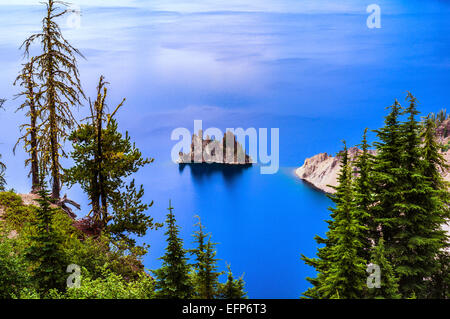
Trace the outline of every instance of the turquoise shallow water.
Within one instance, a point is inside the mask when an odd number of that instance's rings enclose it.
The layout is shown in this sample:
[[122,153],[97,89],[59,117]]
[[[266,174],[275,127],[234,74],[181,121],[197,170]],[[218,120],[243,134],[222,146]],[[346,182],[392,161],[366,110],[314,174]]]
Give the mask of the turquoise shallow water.
[[[66,36],[88,59],[79,61],[83,85],[88,96],[94,96],[98,78],[102,73],[110,83],[109,104],[112,108],[125,96],[128,100],[118,116],[121,129],[127,130],[145,155],[154,157],[156,161],[136,174],[137,183],[144,183],[147,201],[154,200],[155,204],[149,211],[157,221],[163,221],[170,198],[187,247],[191,247],[194,215],[199,215],[217,243],[221,269],[229,262],[236,274],[244,273],[249,296],[255,298],[296,298],[309,286],[304,278],[314,272],[300,261],[300,253],[312,256],[317,249],[313,236],[325,233],[330,200],[295,177],[292,170],[303,164],[304,159],[320,152],[336,153],[341,147],[341,139],[346,139],[349,145],[357,144],[365,127],[373,129],[381,126],[385,108],[398,98],[402,103],[408,89],[417,95],[423,114],[448,106],[448,85],[450,81],[449,0],[419,0],[377,1],[382,11],[382,29],[368,29],[366,7],[374,1],[348,0],[337,1],[321,0],[243,0],[189,1],[167,0],[143,1],[78,1],[83,12],[80,29],[70,29],[63,20],[61,25]],[[191,131],[195,119],[203,120],[204,127],[280,128],[280,171],[274,175],[260,175],[258,166],[230,175],[218,171],[208,174],[192,174],[188,166],[182,172],[170,159],[170,149],[176,143],[169,138],[173,128],[184,127]],[[43,11],[31,1],[25,0],[18,2],[0,1],[0,97],[8,98],[5,111],[0,112],[0,152],[8,167],[6,179],[18,192],[29,192],[29,182],[22,164],[26,155],[20,150],[14,157],[11,151],[19,134],[17,127],[23,122],[22,114],[12,112],[19,102],[12,99],[17,90],[11,86],[23,60],[18,49],[24,38],[38,29]],[[144,264],[149,268],[157,268],[165,246],[163,231],[150,232],[144,240],[152,245]],[[75,186],[68,194],[83,205],[82,216],[88,209],[86,196]],[[75,114],[82,119],[89,110],[85,107]]]

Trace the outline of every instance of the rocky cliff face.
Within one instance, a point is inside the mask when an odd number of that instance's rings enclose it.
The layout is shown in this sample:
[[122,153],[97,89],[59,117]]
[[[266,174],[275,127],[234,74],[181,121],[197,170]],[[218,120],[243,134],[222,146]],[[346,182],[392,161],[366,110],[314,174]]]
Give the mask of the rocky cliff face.
[[[326,153],[321,153],[309,158],[307,158],[302,166],[296,170],[296,175],[300,178],[316,188],[327,193],[334,193],[334,189],[330,186],[337,186],[337,177],[341,167],[340,162],[341,158],[340,154],[334,157]],[[357,157],[360,151],[357,147],[352,147],[348,149],[349,160],[354,161]],[[370,153],[375,154],[371,149]]]
[[253,163],[253,159],[245,153],[243,146],[237,142],[237,138],[232,132],[228,131],[224,134],[222,141],[212,139],[207,135],[205,140],[201,129],[198,134],[193,134],[192,137],[191,148],[189,153],[184,153],[180,152],[178,162],[180,164],[203,163],[208,163],[236,165],[250,165]]
[[[337,177],[341,167],[340,164],[340,155],[334,157],[326,153],[321,153],[309,158],[307,158],[302,166],[298,168],[295,172],[298,177],[312,185],[314,187],[326,193],[333,193],[334,189],[330,186],[337,186]],[[440,143],[444,145],[443,154],[448,164],[450,165],[450,149],[445,149],[450,146],[450,120],[445,120],[436,130],[436,135]],[[354,160],[360,151],[357,147],[349,148],[349,156],[350,160]],[[448,170],[442,173],[444,179],[450,182],[450,171]],[[376,152],[371,151],[373,155]]]

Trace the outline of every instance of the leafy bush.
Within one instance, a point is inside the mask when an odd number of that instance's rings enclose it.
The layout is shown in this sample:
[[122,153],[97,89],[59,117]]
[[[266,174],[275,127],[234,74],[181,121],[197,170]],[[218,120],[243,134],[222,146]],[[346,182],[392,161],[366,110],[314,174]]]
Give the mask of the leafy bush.
[[[37,235],[36,218],[38,207],[24,204],[21,197],[12,191],[0,192],[0,206],[4,212],[0,225],[3,230],[0,240],[0,298],[16,298],[25,299],[48,298],[87,298],[92,295],[96,298],[149,298],[153,293],[153,280],[144,272],[140,257],[141,253],[137,251],[139,247],[130,248],[126,245],[120,245],[120,242],[112,242],[106,234],[95,238],[85,234],[73,226],[73,220],[61,209],[55,210],[52,221],[52,225],[59,239],[58,243],[68,264],[75,264],[81,266],[84,270],[84,277],[82,287],[77,290],[70,288],[67,292],[54,289],[43,295],[39,291],[38,283],[34,282],[29,275],[30,270],[39,265],[24,260],[25,252],[33,243],[33,238]],[[12,240],[7,237],[14,229],[16,234]]]
[[0,237],[0,299],[11,298],[15,294],[16,294],[30,283],[28,272],[27,270],[28,266],[25,260],[15,250],[15,240],[8,238],[9,231],[8,233],[4,228]]
[[149,299],[153,297],[154,285],[153,279],[148,274],[140,274],[138,279],[133,281],[127,281],[121,276],[112,272],[105,267],[102,272],[102,276],[96,279],[91,279],[88,274],[81,277],[81,286],[77,288],[76,287],[68,288],[65,294],[58,293],[54,290],[49,296],[50,298],[59,299]]
[[12,297],[14,299],[41,299],[41,297],[39,293],[33,288],[32,288],[27,287],[22,289],[17,293],[19,294],[13,294]]
[[26,222],[29,222],[35,215],[35,207],[29,206],[24,205],[20,196],[16,194],[12,191],[6,192],[0,192],[0,205],[4,210],[4,218],[14,229],[22,228]]

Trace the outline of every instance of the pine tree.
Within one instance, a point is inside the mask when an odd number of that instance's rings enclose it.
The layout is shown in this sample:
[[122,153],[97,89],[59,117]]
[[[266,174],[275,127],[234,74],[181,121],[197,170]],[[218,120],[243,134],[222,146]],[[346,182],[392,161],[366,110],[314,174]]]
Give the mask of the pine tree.
[[372,248],[371,259],[371,263],[378,266],[380,270],[380,287],[376,289],[376,287],[369,289],[369,298],[382,299],[396,299],[401,298],[399,291],[398,282],[398,278],[395,277],[394,271],[392,266],[387,258],[384,246],[384,240],[385,239],[381,238],[376,246]]
[[448,250],[440,251],[436,259],[438,266],[436,271],[432,274],[430,279],[427,283],[427,291],[426,298],[437,299],[448,299],[450,295],[450,255]]
[[42,111],[43,122],[42,131],[43,136],[48,137],[42,146],[50,160],[50,166],[52,182],[52,199],[59,199],[61,187],[61,173],[60,156],[66,156],[61,146],[68,134],[67,130],[73,127],[75,120],[71,108],[81,104],[80,98],[84,97],[80,82],[76,56],[84,56],[64,38],[56,19],[65,15],[70,10],[62,9],[57,5],[67,6],[63,1],[47,0],[46,5],[47,13],[42,22],[42,32],[34,34],[24,41],[23,46],[25,50],[25,55],[28,56],[32,44],[37,41],[41,44],[42,53],[34,58],[37,76],[42,83],[37,94],[43,98]]
[[160,258],[162,261],[162,266],[153,272],[156,278],[155,288],[157,298],[164,299],[187,299],[192,298],[194,293],[189,274],[190,269],[190,265],[187,263],[188,259],[186,256],[187,252],[183,247],[183,242],[181,238],[179,238],[179,226],[176,225],[175,217],[172,211],[173,209],[169,200],[169,212],[167,215],[166,224],[167,230],[165,234],[167,237],[167,243],[166,252],[164,256]]
[[38,86],[36,82],[35,64],[34,66],[35,58],[32,58],[29,63],[24,64],[23,68],[13,84],[23,86],[23,91],[15,97],[25,96],[25,101],[18,107],[17,111],[22,110],[26,110],[26,116],[30,118],[30,123],[21,125],[20,129],[25,130],[24,135],[19,138],[14,148],[14,153],[18,144],[22,141],[24,142],[24,148],[30,156],[25,162],[26,166],[30,165],[31,167],[30,173],[32,181],[32,193],[38,193],[40,183],[39,176],[39,166],[44,167],[48,166],[46,165],[39,164],[39,160],[40,146],[40,145],[46,137],[39,133],[42,124],[37,123],[41,112],[40,99],[35,91]]
[[364,253],[363,248],[363,244],[360,242],[361,234],[368,229],[357,219],[360,217],[355,207],[355,202],[353,190],[352,175],[351,166],[348,159],[348,152],[344,141],[344,150],[341,154],[341,169],[338,178],[338,184],[335,195],[330,196],[336,206],[335,208],[330,208],[332,218],[329,222],[329,228],[326,239],[317,238],[318,243],[325,243],[325,247],[319,248],[318,257],[313,259],[302,256],[302,259],[308,264],[314,266],[319,273],[316,279],[309,279],[314,286],[304,293],[305,296],[312,298],[362,298],[365,294],[365,277],[366,261],[363,257]]
[[375,205],[370,209],[375,223],[372,229],[374,233],[374,239],[377,243],[382,236],[384,238],[387,252],[390,253],[390,245],[393,241],[394,229],[393,221],[395,217],[399,215],[400,189],[399,174],[401,170],[401,157],[402,149],[401,126],[399,118],[401,111],[401,106],[396,99],[395,103],[389,107],[390,112],[385,118],[384,127],[375,131],[379,140],[373,144],[376,146],[377,153],[373,165],[373,172],[372,176],[373,180],[374,201]]
[[102,230],[106,229],[114,236],[125,240],[130,243],[134,244],[132,239],[128,236],[124,237],[124,233],[133,233],[143,237],[146,230],[155,226],[152,218],[142,213],[152,206],[153,202],[147,205],[141,202],[144,193],[143,186],[137,190],[134,179],[126,185],[126,179],[145,165],[151,163],[153,159],[143,158],[141,153],[130,140],[127,132],[124,137],[118,130],[118,123],[113,117],[123,104],[125,99],[117,106],[111,114],[107,113],[106,99],[107,95],[106,81],[101,76],[97,88],[97,97],[94,103],[90,102],[91,116],[86,119],[87,123],[81,124],[69,137],[73,147],[72,157],[76,164],[72,168],[64,170],[65,176],[64,180],[70,186],[79,183],[84,191],[88,194],[92,207],[91,213],[95,224]]
[[372,173],[371,171],[373,163],[373,156],[369,151],[369,145],[367,141],[367,128],[366,128],[363,135],[362,143],[360,144],[361,152],[354,163],[354,167],[356,168],[357,176],[354,183],[354,189],[356,210],[358,214],[358,219],[362,225],[367,227],[367,231],[362,231],[360,240],[363,245],[363,250],[365,251],[364,258],[369,260],[370,254],[370,250],[372,246],[371,238],[375,237],[372,230],[376,227],[371,215],[371,208],[373,205],[373,188]]
[[401,125],[402,141],[401,156],[402,168],[399,172],[400,181],[399,186],[401,191],[399,195],[401,202],[398,206],[401,213],[393,218],[393,224],[396,232],[392,238],[391,247],[393,247],[393,264],[398,275],[400,290],[404,297],[414,293],[418,297],[423,297],[426,293],[426,283],[424,279],[437,271],[438,265],[436,258],[444,244],[447,237],[441,228],[443,221],[442,216],[438,209],[440,200],[431,186],[431,182],[423,173],[424,160],[422,154],[420,132],[420,125],[416,118],[418,114],[416,98],[409,92],[407,98],[409,105],[404,112],[408,119]]
[[37,290],[44,294],[53,288],[61,290],[65,288],[66,279],[65,268],[67,264],[65,257],[62,251],[61,244],[59,237],[53,226],[53,219],[56,210],[52,208],[48,192],[41,183],[39,192],[40,198],[38,199],[39,207],[36,214],[36,222],[37,234],[30,237],[31,244],[26,251],[25,256],[34,266],[32,270],[32,279],[37,285]]
[[[315,238],[317,244],[325,246],[318,248],[317,257],[315,258],[309,258],[301,254],[301,259],[308,265],[314,267],[317,273],[317,277],[315,278],[307,277],[306,279],[313,285],[302,295],[308,298],[318,299],[327,298],[321,291],[326,277],[332,263],[331,256],[331,248],[335,245],[337,238],[334,237],[334,233],[333,231],[335,227],[336,209],[330,207],[330,220],[327,220],[328,226],[328,231],[325,238],[317,235]],[[331,186],[335,189],[336,193],[328,196],[337,206],[344,193],[343,187],[341,187],[348,178],[347,170],[342,170],[343,167],[347,167],[349,162],[347,149],[344,143],[344,151],[339,153],[341,169],[337,178],[337,186]]]
[[326,276],[323,287],[324,296],[327,298],[352,299],[363,298],[365,294],[365,271],[367,261],[363,258],[364,254],[364,247],[360,240],[362,235],[367,229],[358,219],[360,217],[359,212],[355,209],[354,198],[351,174],[351,168],[347,165],[341,169],[347,170],[348,179],[344,181],[342,185],[344,192],[339,204],[336,206],[334,235],[337,239],[335,245],[331,247],[331,258],[332,262]]
[[194,233],[195,241],[197,248],[190,251],[196,256],[197,261],[193,266],[196,273],[194,276],[197,296],[202,299],[212,299],[216,297],[219,284],[219,277],[222,273],[217,270],[218,268],[215,249],[216,243],[211,243],[211,234],[206,234],[204,231],[204,227],[201,223],[200,216],[195,216],[199,219],[196,225],[199,229]]
[[134,179],[129,183],[131,184],[125,186],[125,190],[117,194],[116,198],[113,202],[113,214],[111,214],[111,222],[106,226],[106,231],[115,242],[120,241],[130,248],[136,248],[141,251],[138,255],[144,255],[146,252],[147,245],[137,246],[136,241],[131,235],[132,234],[139,237],[144,237],[149,229],[156,229],[162,226],[160,223],[154,223],[153,217],[145,214],[145,212],[153,203],[153,201],[149,204],[142,203],[142,199],[144,195],[144,190],[142,184],[139,189],[136,188]]
[[421,137],[423,144],[422,150],[423,164],[422,170],[424,175],[431,184],[435,198],[432,203],[434,208],[427,212],[436,216],[434,231],[440,233],[441,238],[440,242],[442,245],[436,257],[437,266],[435,271],[431,276],[426,289],[427,293],[426,296],[430,298],[448,298],[450,295],[450,259],[448,237],[445,232],[442,232],[440,228],[446,223],[449,217],[449,199],[448,184],[442,177],[440,172],[449,169],[442,154],[439,152],[440,146],[436,140],[436,124],[431,117],[427,117],[424,121]]
[[229,264],[227,264],[227,281],[223,284],[219,284],[219,298],[224,299],[247,299],[247,294],[244,289],[245,284],[242,276],[237,279],[234,278],[231,268]]

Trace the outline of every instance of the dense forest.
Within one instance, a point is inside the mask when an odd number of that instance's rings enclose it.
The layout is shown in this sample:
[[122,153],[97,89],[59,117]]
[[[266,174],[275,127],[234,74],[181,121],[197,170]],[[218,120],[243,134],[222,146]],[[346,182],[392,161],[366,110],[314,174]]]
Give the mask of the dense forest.
[[[21,46],[26,62],[14,83],[20,90],[15,99],[22,102],[16,109],[24,113],[26,119],[19,129],[22,133],[15,146],[22,146],[29,156],[26,162],[31,180],[31,193],[20,195],[9,189],[5,176],[6,165],[0,161],[0,298],[14,298],[27,299],[48,298],[64,299],[125,298],[129,299],[172,298],[235,299],[246,298],[243,277],[234,277],[228,264],[228,272],[219,272],[216,245],[199,219],[193,238],[196,248],[192,250],[185,250],[170,202],[166,222],[156,223],[149,213],[152,203],[143,203],[144,189],[132,177],[139,169],[152,163],[154,159],[144,157],[127,133],[122,134],[115,116],[125,104],[125,98],[110,111],[107,105],[108,83],[103,76],[99,78],[96,97],[92,99],[84,95],[76,59],[85,57],[65,39],[56,21],[71,11],[61,1],[47,0],[45,4],[46,14],[43,18],[41,31],[28,37]],[[160,270],[145,270],[141,260],[150,247],[146,244],[138,245],[135,238],[162,227],[166,228],[167,246]],[[65,196],[61,198],[61,188],[69,187],[79,184],[90,200],[90,210],[83,219],[77,219],[68,205],[80,206]],[[87,104],[91,115],[79,121],[74,112],[78,107]],[[63,168],[60,159],[68,157],[75,163],[73,167]],[[15,103],[0,99],[0,107],[8,108]],[[220,275],[225,275],[225,283],[219,280]],[[67,144],[72,147],[67,153]],[[30,55],[38,50],[39,54]]]
[[369,152],[366,128],[361,142],[359,156],[350,162],[345,141],[343,151],[340,155],[341,167],[335,194],[330,196],[335,205],[331,210],[326,237],[316,236],[316,242],[321,245],[315,258],[302,257],[303,261],[317,270],[317,277],[308,279],[313,286],[303,293],[304,298],[375,298],[379,299],[414,298],[448,298],[450,294],[450,262],[448,233],[442,228],[449,220],[449,200],[448,183],[441,177],[441,171],[449,169],[441,152],[446,149],[437,142],[436,127],[448,118],[445,111],[419,119],[416,98],[408,92],[406,108],[397,101],[389,108],[389,113],[385,118],[384,127],[375,131],[378,140],[373,143],[376,153]]

